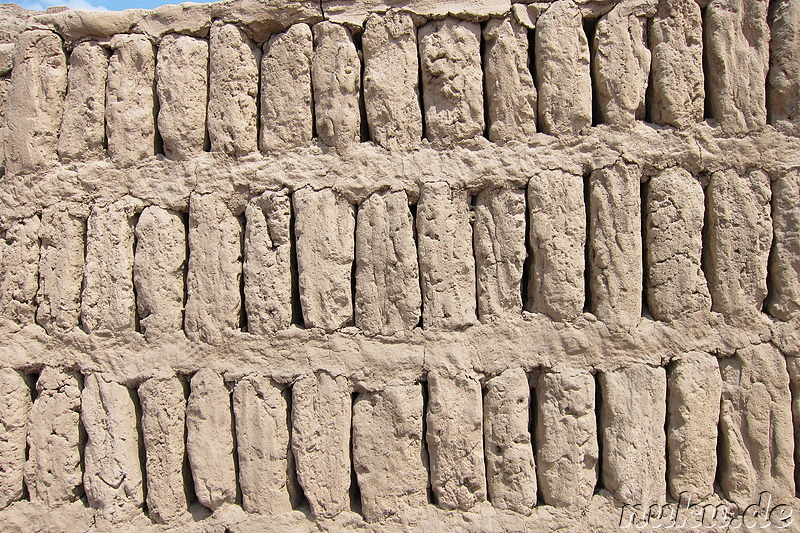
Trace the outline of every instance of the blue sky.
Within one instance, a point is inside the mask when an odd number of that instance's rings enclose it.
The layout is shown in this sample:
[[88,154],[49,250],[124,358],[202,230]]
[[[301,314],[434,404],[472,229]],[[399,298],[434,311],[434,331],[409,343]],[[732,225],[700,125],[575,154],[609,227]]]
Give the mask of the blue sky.
[[[65,5],[73,9],[114,10],[121,10],[133,8],[143,8],[150,9],[161,5],[178,3],[182,0],[22,0],[14,3],[16,3],[25,8],[35,10],[43,10],[50,6],[56,6]],[[205,0],[192,0],[198,2],[202,2]]]

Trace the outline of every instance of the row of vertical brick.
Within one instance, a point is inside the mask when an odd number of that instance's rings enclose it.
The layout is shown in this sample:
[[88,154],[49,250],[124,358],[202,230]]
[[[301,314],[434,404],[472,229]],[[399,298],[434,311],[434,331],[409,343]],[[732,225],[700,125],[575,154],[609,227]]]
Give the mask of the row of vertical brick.
[[713,173],[705,190],[697,179],[681,168],[667,169],[640,185],[641,171],[634,165],[618,163],[582,177],[559,171],[543,171],[531,179],[527,189],[486,189],[474,197],[441,181],[422,184],[414,218],[405,191],[375,192],[356,207],[331,189],[302,188],[293,193],[267,192],[249,201],[241,217],[215,194],[192,194],[187,223],[182,214],[125,200],[90,209],[61,203],[11,225],[0,244],[0,294],[5,316],[21,324],[38,323],[50,333],[80,326],[89,334],[109,335],[139,329],[150,337],[184,330],[190,338],[209,342],[245,325],[250,333],[263,334],[289,327],[301,311],[304,325],[334,331],[353,324],[370,334],[394,334],[421,325],[431,329],[459,329],[482,322],[519,316],[523,310],[522,279],[528,275],[525,309],[561,321],[573,320],[587,310],[609,325],[636,326],[642,315],[642,291],[655,320],[673,320],[710,309],[728,315],[751,315],[765,308],[773,316],[786,321],[800,313],[800,257],[797,226],[800,174],[791,171],[771,181],[764,172],[723,170]]
[[[597,20],[593,44],[588,42],[581,8],[571,0],[558,0],[535,21],[534,58],[529,57],[528,30],[513,17],[489,20],[485,25],[451,18],[428,22],[417,30],[410,14],[369,15],[364,25],[361,54],[349,28],[329,22],[295,25],[258,46],[236,25],[214,23],[208,40],[173,33],[162,38],[157,48],[142,34],[119,34],[103,45],[89,41],[76,44],[67,61],[61,37],[44,30],[25,31],[15,49],[15,64],[7,105],[6,166],[9,173],[26,172],[57,161],[90,160],[107,155],[120,165],[129,165],[155,154],[159,137],[169,158],[186,159],[206,149],[236,155],[308,145],[315,132],[324,143],[341,148],[360,142],[364,118],[373,141],[389,149],[415,146],[424,133],[431,142],[450,143],[487,133],[491,141],[527,140],[537,130],[556,135],[581,133],[595,121],[624,125],[645,118],[645,96],[651,91],[650,111],[654,122],[683,127],[703,120],[706,90],[713,114],[727,132],[740,133],[764,127],[767,121],[765,88],[770,62],[766,3],[710,1],[704,29],[699,5],[693,0],[642,3],[620,2]],[[797,118],[790,96],[798,90],[793,55],[777,44],[773,53],[770,98],[774,123],[790,123]],[[772,21],[775,33],[791,40],[798,31],[789,2],[781,2]],[[704,30],[708,60],[704,77],[703,52]],[[597,100],[600,117],[593,117],[593,99]],[[744,78],[748,91],[736,89]],[[364,117],[360,103],[363,88]]]
[[[37,377],[35,399],[31,401],[30,378],[9,368],[0,372],[6,398],[0,406],[4,422],[0,436],[2,508],[23,497],[25,486],[29,499],[53,508],[83,497],[110,521],[127,521],[145,505],[151,518],[163,524],[186,519],[191,495],[211,511],[238,500],[247,512],[272,515],[291,511],[305,496],[315,517],[331,518],[349,509],[353,472],[359,488],[363,515],[370,521],[382,521],[403,510],[429,504],[429,486],[439,508],[467,510],[488,499],[495,507],[529,515],[537,504],[585,510],[599,487],[608,491],[623,504],[662,504],[667,496],[701,502],[713,494],[718,481],[725,497],[743,508],[768,490],[776,503],[790,503],[794,496],[793,429],[789,370],[785,358],[770,344],[747,347],[722,360],[699,351],[680,355],[666,369],[638,365],[597,373],[566,369],[528,373],[519,368],[507,370],[482,384],[470,375],[430,372],[427,381],[427,405],[423,383],[395,384],[377,392],[355,391],[347,378],[322,372],[302,377],[288,388],[262,375],[247,375],[231,385],[213,371],[201,370],[191,377],[188,400],[179,377],[152,377],[131,390],[104,373],[85,376],[46,366]],[[797,361],[790,361],[793,388],[797,386]],[[186,456],[190,465],[191,482],[182,473]]]

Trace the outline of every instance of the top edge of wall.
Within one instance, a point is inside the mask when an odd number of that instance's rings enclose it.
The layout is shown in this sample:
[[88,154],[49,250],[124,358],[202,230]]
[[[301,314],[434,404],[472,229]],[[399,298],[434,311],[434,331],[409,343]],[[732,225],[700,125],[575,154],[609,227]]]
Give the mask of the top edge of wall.
[[[214,21],[238,24],[256,41],[265,41],[271,34],[279,32],[296,23],[315,23],[325,19],[359,28],[371,13],[383,13],[389,10],[405,11],[420,17],[421,21],[451,16],[472,21],[481,21],[513,12],[525,26],[533,27],[539,14],[555,1],[576,1],[588,17],[601,14],[617,4],[619,0],[439,0],[257,0],[224,0],[218,2],[203,4],[191,2],[161,6],[153,10],[135,9],[120,11],[93,11],[52,8],[46,12],[30,11],[14,4],[0,4],[0,43],[11,43],[22,30],[41,29],[54,31],[67,41],[78,41],[89,38],[104,39],[120,33],[140,33],[156,40],[169,33],[177,33],[206,38]],[[658,0],[643,0],[654,4]]]

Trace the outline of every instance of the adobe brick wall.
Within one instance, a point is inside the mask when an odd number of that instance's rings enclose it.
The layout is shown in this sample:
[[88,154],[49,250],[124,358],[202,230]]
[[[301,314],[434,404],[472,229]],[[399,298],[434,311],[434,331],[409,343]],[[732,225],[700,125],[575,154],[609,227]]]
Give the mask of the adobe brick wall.
[[0,46],[4,173],[0,183],[0,530],[108,531],[127,526],[143,531],[367,530],[492,531],[613,530],[624,504],[662,504],[679,498],[747,507],[764,491],[800,513],[795,498],[795,434],[800,434],[800,64],[800,0],[656,0],[511,2],[230,1],[110,13],[71,11],[32,15],[12,43]]

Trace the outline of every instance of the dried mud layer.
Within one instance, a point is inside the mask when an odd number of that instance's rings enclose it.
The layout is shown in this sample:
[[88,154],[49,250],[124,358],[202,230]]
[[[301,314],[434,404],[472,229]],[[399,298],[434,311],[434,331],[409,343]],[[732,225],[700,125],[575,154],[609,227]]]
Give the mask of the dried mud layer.
[[[275,1],[233,0],[113,13],[2,10],[0,60],[4,173],[0,188],[0,531],[469,531],[613,531],[630,519],[630,510],[688,499],[740,511],[770,494],[763,522],[800,529],[795,480],[800,409],[800,0],[558,0],[542,2],[387,0]],[[726,531],[725,518],[707,516],[706,526]]]

